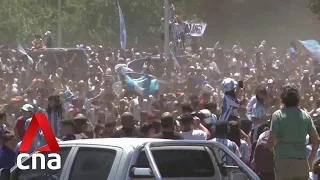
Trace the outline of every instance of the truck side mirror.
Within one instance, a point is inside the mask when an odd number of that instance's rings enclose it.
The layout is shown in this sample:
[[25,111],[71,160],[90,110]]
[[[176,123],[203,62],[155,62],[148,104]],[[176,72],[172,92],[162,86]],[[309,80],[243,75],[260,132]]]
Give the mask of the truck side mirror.
[[10,178],[10,169],[0,169],[0,179],[3,180],[9,180]]
[[130,177],[133,178],[146,178],[150,177],[148,178],[154,177],[151,169],[149,168],[142,168],[132,167],[130,173]]

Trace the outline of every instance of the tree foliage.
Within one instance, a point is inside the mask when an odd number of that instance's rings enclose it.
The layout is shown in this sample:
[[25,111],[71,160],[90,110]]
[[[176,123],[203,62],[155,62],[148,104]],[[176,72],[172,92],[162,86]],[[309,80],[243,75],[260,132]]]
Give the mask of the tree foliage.
[[[119,41],[119,20],[117,4],[117,0],[62,0],[62,16],[61,16],[63,36],[63,41],[72,43],[83,42],[99,42],[103,44],[115,41]],[[34,34],[42,34],[49,30],[55,35],[57,34],[58,12],[58,0],[0,0],[0,40],[3,43],[10,43],[20,41],[28,41],[32,38]],[[160,19],[163,15],[163,1],[145,0],[119,0],[125,19],[127,30],[128,43],[139,43],[142,39],[154,41],[159,38]]]
[[[312,39],[319,34],[319,26],[311,20],[307,21],[312,15],[306,7],[308,2],[297,0],[187,0],[170,0],[175,6],[178,14],[182,14],[184,19],[192,20],[196,18],[208,23],[203,40],[204,44],[212,47],[217,41],[224,42],[239,42],[250,45],[260,43],[264,38],[268,42],[285,46],[288,42],[298,37],[304,39]],[[119,19],[117,5],[117,0],[62,0],[62,17],[63,42],[72,44],[81,43],[99,43],[107,46],[110,42],[114,46],[119,47]],[[9,43],[13,44],[17,42],[29,43],[35,33],[43,35],[48,30],[52,32],[53,36],[57,35],[58,0],[0,0],[0,43]],[[128,46],[145,47],[150,47],[156,44],[160,44],[160,20],[164,13],[163,4],[163,0],[119,0],[124,16],[127,30]],[[319,0],[309,0],[313,2],[312,10],[316,13],[319,12]],[[306,27],[304,28],[292,28],[294,27]]]

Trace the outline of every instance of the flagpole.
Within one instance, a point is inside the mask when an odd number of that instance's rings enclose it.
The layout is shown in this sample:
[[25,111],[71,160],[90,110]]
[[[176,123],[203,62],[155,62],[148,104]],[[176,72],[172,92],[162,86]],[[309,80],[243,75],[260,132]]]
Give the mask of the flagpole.
[[58,38],[57,43],[58,47],[62,47],[62,32],[61,27],[62,29],[61,24],[61,0],[58,0],[58,32],[57,34]]
[[165,35],[164,40],[164,49],[165,57],[168,58],[169,56],[169,0],[164,0],[164,26],[165,30],[164,35]]

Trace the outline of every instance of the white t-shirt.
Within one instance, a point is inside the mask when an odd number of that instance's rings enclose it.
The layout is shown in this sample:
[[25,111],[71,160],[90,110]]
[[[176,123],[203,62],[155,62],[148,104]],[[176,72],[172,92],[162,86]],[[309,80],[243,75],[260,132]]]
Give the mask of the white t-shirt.
[[141,119],[141,110],[138,98],[136,98],[132,100],[130,106],[131,106],[133,113],[132,111],[135,120],[136,120],[140,121]]
[[189,140],[207,140],[207,135],[204,131],[200,130],[191,130],[193,131],[183,132],[182,133],[182,134],[184,138],[184,139]]

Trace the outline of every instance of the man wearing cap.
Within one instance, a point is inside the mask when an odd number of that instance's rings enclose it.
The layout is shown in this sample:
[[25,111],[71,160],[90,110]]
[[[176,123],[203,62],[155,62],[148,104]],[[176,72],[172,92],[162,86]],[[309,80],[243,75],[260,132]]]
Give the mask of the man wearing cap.
[[160,118],[158,118],[155,114],[151,113],[148,113],[144,111],[142,111],[141,114],[141,122],[139,123],[143,123],[140,127],[140,132],[144,134],[146,138],[154,135],[160,132]]
[[15,135],[17,136],[18,140],[22,140],[26,131],[25,126],[25,121],[30,118],[32,118],[32,116],[34,112],[34,107],[30,104],[26,104],[21,108],[22,112],[22,116],[17,119],[14,126]]
[[237,83],[234,79],[230,78],[225,78],[222,83],[224,91],[223,104],[222,109],[222,113],[220,117],[220,120],[228,120],[226,121],[233,120],[237,120],[239,115],[236,109],[240,107],[235,90],[237,87]]

